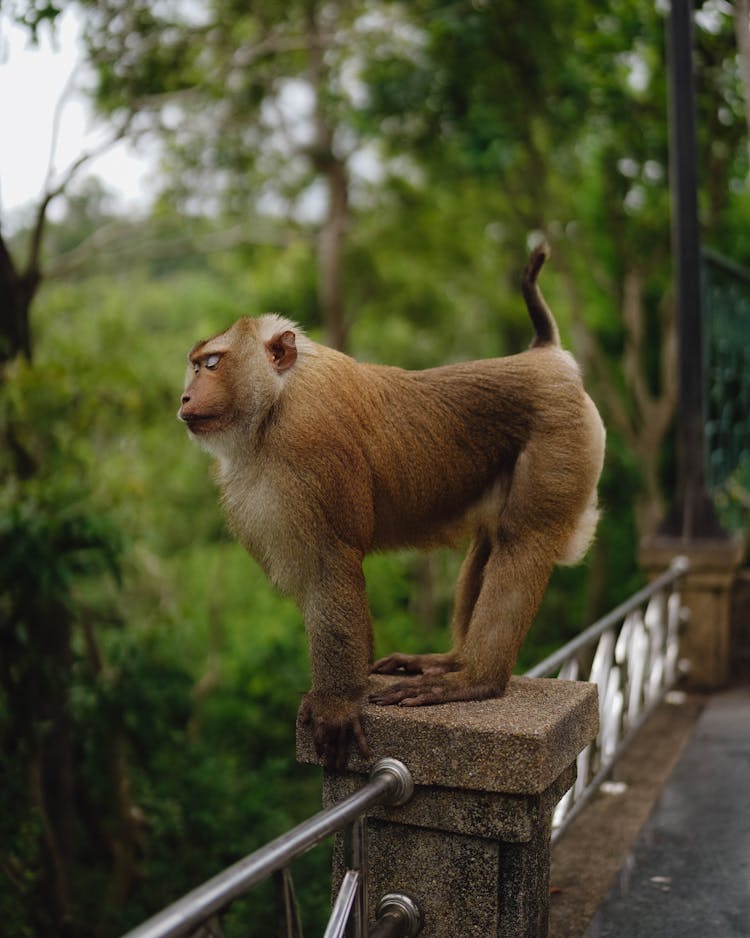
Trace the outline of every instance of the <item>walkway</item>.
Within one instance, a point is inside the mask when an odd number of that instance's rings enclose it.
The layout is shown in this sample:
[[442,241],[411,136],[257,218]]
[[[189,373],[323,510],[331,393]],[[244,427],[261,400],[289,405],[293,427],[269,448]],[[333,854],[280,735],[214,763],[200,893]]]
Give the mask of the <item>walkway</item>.
[[642,935],[651,938],[748,938],[750,934],[750,686],[713,695],[702,713],[694,731],[607,898],[587,929],[583,938],[634,938]]

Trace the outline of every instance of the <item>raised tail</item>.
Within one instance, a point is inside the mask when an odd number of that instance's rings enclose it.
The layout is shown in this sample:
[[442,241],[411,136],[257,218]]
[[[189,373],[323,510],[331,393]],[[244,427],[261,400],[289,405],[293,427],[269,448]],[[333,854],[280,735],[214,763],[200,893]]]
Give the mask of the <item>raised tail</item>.
[[524,270],[522,280],[522,289],[527,308],[536,333],[531,343],[531,348],[542,347],[548,345],[561,346],[560,337],[556,322],[540,291],[537,281],[539,273],[550,252],[548,244],[544,242],[534,250]]

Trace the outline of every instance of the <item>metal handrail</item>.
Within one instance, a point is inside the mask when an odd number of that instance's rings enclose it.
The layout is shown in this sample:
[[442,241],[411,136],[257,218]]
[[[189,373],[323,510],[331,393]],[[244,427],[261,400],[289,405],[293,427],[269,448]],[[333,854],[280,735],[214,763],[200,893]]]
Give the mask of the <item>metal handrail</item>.
[[[285,867],[290,862],[354,821],[368,809],[379,804],[401,805],[410,799],[413,791],[413,783],[408,769],[396,759],[383,758],[374,765],[367,783],[360,789],[340,802],[322,811],[236,863],[195,889],[128,933],[122,938],[175,938],[198,926],[257,884]],[[347,898],[353,884],[350,880],[347,884]]]
[[[685,611],[674,587],[690,567],[686,557],[676,557],[668,570],[533,668],[526,672],[525,676],[539,678],[556,675],[561,679],[588,679],[599,686],[600,728],[596,740],[578,755],[576,783],[560,800],[553,818],[552,843],[556,842],[612,771],[617,761],[635,734],[679,678],[679,627]],[[582,678],[581,660],[586,649],[591,652],[589,675]]]

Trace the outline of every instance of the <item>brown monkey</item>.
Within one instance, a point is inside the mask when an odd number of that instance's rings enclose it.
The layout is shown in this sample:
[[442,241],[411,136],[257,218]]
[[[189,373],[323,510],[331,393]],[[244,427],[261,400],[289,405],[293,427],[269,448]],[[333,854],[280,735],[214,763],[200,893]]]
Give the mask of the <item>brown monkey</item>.
[[[592,538],[597,521],[596,488],[603,461],[605,430],[572,356],[560,348],[557,327],[536,284],[546,253],[542,248],[533,254],[524,275],[523,292],[536,333],[530,350],[510,357],[440,367],[418,372],[362,363],[310,340],[291,321],[274,314],[241,319],[223,333],[195,345],[189,355],[188,381],[179,414],[195,440],[217,458],[216,476],[232,529],[277,587],[295,598],[304,614],[310,649],[313,686],[300,705],[302,719],[312,723],[316,747],[327,765],[342,764],[353,736],[364,756],[369,752],[360,721],[360,703],[369,671],[404,674],[406,679],[373,696],[375,703],[411,706],[501,696],[511,674],[521,643],[534,618],[554,564],[578,562]],[[453,651],[437,655],[392,655],[372,664],[372,635],[362,565],[366,552],[406,546],[458,545],[468,537],[472,540],[458,580],[452,625]]]

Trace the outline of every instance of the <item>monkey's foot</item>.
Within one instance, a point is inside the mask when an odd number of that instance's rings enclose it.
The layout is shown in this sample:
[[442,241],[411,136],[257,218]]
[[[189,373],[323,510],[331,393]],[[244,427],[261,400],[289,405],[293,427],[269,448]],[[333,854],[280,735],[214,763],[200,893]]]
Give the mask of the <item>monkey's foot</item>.
[[317,754],[327,769],[344,769],[350,745],[354,739],[363,758],[369,758],[371,754],[361,723],[360,703],[358,699],[352,700],[342,697],[319,694],[311,691],[303,697],[299,713],[299,720],[304,724],[311,724],[313,740]]
[[467,680],[467,675],[458,670],[444,676],[432,674],[426,674],[385,687],[369,697],[370,702],[383,706],[393,705],[406,706],[415,706],[432,705],[456,701],[473,701],[502,696],[504,688],[500,684],[474,683]]
[[440,675],[456,670],[461,666],[453,653],[437,654],[407,654],[395,653],[380,659],[373,664],[370,670],[371,673],[390,674],[401,672],[408,674]]

